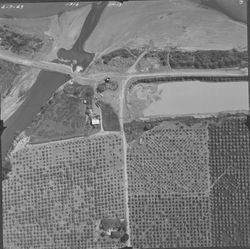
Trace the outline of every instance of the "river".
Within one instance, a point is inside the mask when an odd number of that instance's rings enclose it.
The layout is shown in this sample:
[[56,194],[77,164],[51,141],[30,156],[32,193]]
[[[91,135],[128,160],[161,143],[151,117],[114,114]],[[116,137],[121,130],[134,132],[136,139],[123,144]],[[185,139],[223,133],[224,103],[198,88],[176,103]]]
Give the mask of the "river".
[[77,62],[78,63],[74,64],[74,70],[78,65],[81,66],[84,70],[88,64],[89,65],[90,61],[94,58],[94,54],[86,52],[83,48],[86,41],[89,37],[96,26],[97,25],[101,15],[106,6],[107,6],[108,2],[103,2],[100,4],[94,3],[92,4],[92,8],[89,13],[85,21],[81,31],[80,35],[74,45],[70,50],[67,50],[63,48],[59,49],[58,53],[57,54],[58,58],[62,58],[62,59],[71,61],[76,60]]
[[[24,102],[18,109],[5,123],[6,128],[2,135],[2,142],[3,144],[2,149],[3,157],[7,153],[12,143],[17,131],[22,131],[31,123],[33,118],[39,111],[41,106],[43,106],[57,88],[69,80],[69,76],[53,72],[45,71],[41,71],[35,83],[29,91]],[[63,49],[58,52],[60,56],[70,60],[76,59],[78,64],[85,68],[86,68],[93,58],[94,54],[86,52],[83,48],[86,41],[99,21],[100,17],[108,2],[103,2],[100,4],[94,3],[90,12],[83,26],[79,37],[71,50],[67,50]],[[18,12],[13,9],[7,10],[1,9],[0,16],[7,15],[12,15],[16,17],[24,17],[26,18],[37,17],[59,13],[66,10],[64,3],[53,3],[53,7],[47,3],[42,8],[36,4],[29,5],[31,9],[18,10]],[[240,16],[242,9],[242,5],[240,8],[234,4],[229,5],[231,6],[228,10],[224,10],[233,12],[233,8],[237,8],[237,13],[234,17]],[[223,2],[223,0],[218,0],[218,2]],[[56,8],[61,5],[61,8]],[[222,3],[220,7],[223,7]],[[232,3],[232,0],[229,1]]]
[[[63,84],[71,78],[67,75],[49,71],[41,71],[36,81],[27,94],[25,100],[15,113],[3,124],[7,127],[4,131],[2,135],[2,152],[3,158],[7,153],[12,144],[17,132],[23,131],[32,121],[34,117],[40,110],[40,109],[58,88]],[[103,11],[107,4],[108,3],[96,4],[96,3],[92,5],[92,8],[84,24],[79,37],[71,50],[67,51],[67,55],[72,59],[77,59],[81,64],[85,69],[93,58],[94,54],[87,53],[83,49],[84,44],[93,30],[96,26]]]
[[227,15],[232,19],[246,24],[247,22],[247,1],[245,0],[243,0],[241,4],[239,0],[202,0],[203,3]]
[[25,100],[21,106],[18,109],[5,123],[6,128],[2,135],[2,151],[3,157],[7,152],[10,147],[17,132],[23,130],[31,123],[33,118],[40,110],[40,109],[58,88],[70,78],[68,75],[66,75],[54,72],[46,71],[41,71],[35,83],[28,92]]

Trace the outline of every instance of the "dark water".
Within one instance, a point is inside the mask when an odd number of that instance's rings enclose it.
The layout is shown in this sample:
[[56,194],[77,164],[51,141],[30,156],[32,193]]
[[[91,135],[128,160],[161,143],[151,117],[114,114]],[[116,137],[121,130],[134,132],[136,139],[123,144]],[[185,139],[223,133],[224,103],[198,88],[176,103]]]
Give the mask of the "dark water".
[[[5,123],[6,128],[2,135],[2,153],[4,158],[11,146],[14,139],[18,132],[22,131],[32,122],[33,118],[40,110],[40,109],[58,88],[63,84],[70,79],[70,76],[54,72],[46,71],[41,71],[36,81],[32,87],[27,94],[26,98],[24,102],[18,109]],[[94,3],[90,12],[84,23],[79,37],[72,49],[67,51],[62,49],[59,53],[62,53],[62,55],[71,60],[76,59],[79,64],[86,68],[93,58],[95,54],[91,54],[84,51],[83,48],[85,42],[96,26],[104,9],[108,3],[108,1],[100,4]]]
[[243,1],[243,4],[239,4],[239,0],[215,0],[217,4],[222,11],[228,15],[233,19],[244,23],[247,23],[247,4],[246,0]]
[[46,71],[41,71],[35,83],[31,88],[27,94],[27,96],[24,102],[18,109],[4,124],[7,128],[2,135],[2,151],[3,157],[7,153],[13,141],[13,140],[17,133],[25,129],[31,122],[33,118],[40,110],[40,109],[45,103],[60,86],[64,83],[70,79],[70,77],[66,75],[54,72]]
[[45,17],[61,13],[62,12],[73,10],[73,9],[85,6],[89,4],[89,2],[85,2],[81,3],[80,2],[78,6],[66,6],[66,2],[57,2],[53,3],[33,3],[11,4],[15,6],[20,5],[24,5],[23,9],[18,8],[20,9],[15,8],[7,9],[6,8],[2,9],[1,6],[5,5],[9,5],[7,4],[0,3],[0,17],[7,18],[32,18]]
[[202,2],[206,5],[219,11],[227,15],[232,19],[240,22],[247,23],[247,7],[246,0],[243,0],[243,4],[241,4],[240,5],[239,0],[202,0]]
[[90,11],[85,21],[83,26],[79,37],[72,48],[72,49],[68,50],[61,48],[58,52],[57,56],[66,60],[70,60],[71,61],[75,60],[77,61],[77,65],[82,66],[84,70],[88,64],[89,66],[90,60],[91,62],[95,54],[86,52],[83,48],[86,41],[89,37],[96,26],[97,25],[102,13],[106,6],[107,6],[108,2],[102,2],[101,4],[93,3]]

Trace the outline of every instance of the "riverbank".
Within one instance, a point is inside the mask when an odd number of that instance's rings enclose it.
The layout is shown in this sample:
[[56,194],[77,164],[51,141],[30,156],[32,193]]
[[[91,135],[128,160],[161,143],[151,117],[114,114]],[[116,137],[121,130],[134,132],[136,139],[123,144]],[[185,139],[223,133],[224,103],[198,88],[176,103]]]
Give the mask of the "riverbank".
[[63,59],[61,60],[71,61],[74,65],[73,69],[76,69],[78,65],[79,66],[81,67],[84,72],[85,69],[93,59],[94,57],[94,53],[89,53],[86,51],[84,51],[84,47],[85,43],[97,25],[102,13],[107,5],[109,3],[107,2],[102,2],[101,4],[93,3],[90,11],[82,27],[80,34],[78,38],[71,49],[68,50],[64,48],[59,49],[57,54],[58,58]]
[[208,0],[210,1],[205,1],[209,7],[213,8],[225,14],[234,20],[242,23],[247,24],[247,4],[246,0],[243,0],[241,4],[240,3],[239,1],[231,0]]
[[5,130],[2,135],[2,150],[3,160],[11,146],[14,139],[16,135],[27,127],[31,123],[33,118],[40,110],[40,109],[58,88],[63,84],[71,78],[67,75],[54,72],[46,71],[41,71],[38,76],[36,81],[27,93],[25,100],[17,110],[4,124],[7,128]]
[[[39,113],[40,109],[58,88],[71,78],[70,76],[54,72],[45,71],[41,71],[36,81],[27,93],[23,102],[15,113],[4,123],[7,128],[2,135],[3,142],[4,141],[2,149],[3,158],[6,156],[11,146],[13,141],[17,134],[18,134],[30,125],[35,115]],[[88,38],[97,24],[102,13],[102,12],[108,3],[105,2],[100,4],[94,3],[91,10],[83,24],[80,34],[73,47],[71,50],[64,49],[71,60],[77,60],[77,63],[81,65],[84,70],[92,60],[95,54],[89,53],[84,51],[83,47],[85,42]]]

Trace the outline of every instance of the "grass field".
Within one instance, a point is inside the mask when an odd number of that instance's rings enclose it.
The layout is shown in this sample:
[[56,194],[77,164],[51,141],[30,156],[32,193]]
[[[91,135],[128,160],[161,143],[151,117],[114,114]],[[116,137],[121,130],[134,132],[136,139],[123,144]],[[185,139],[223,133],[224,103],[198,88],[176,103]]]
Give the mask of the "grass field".
[[95,226],[97,221],[107,216],[115,217],[116,213],[121,218],[125,218],[124,189],[123,147],[122,138],[117,135],[107,135],[99,136],[89,139],[77,139],[43,145],[36,145],[30,148],[20,150],[12,156],[12,172],[8,180],[3,182],[3,207],[4,245],[6,249],[15,248],[40,248],[45,249],[94,248],[118,248],[123,246],[111,241],[95,240]]
[[[90,123],[90,121],[85,113],[87,106],[92,106],[92,100],[94,93],[94,89],[90,86],[82,86],[78,84],[64,86],[66,87],[60,92],[57,92],[54,96],[41,110],[41,114],[37,115],[33,122],[31,126],[26,129],[26,134],[31,137],[31,142],[43,142],[47,141],[64,139],[66,138],[80,136],[88,136],[97,133],[99,130],[99,128],[93,128]],[[83,99],[88,100],[88,104],[83,104]]]
[[107,7],[102,16],[99,23],[88,40],[85,47],[87,51],[98,53],[108,50],[109,51],[126,46],[133,48],[140,48],[146,46],[151,46],[156,48],[179,47],[190,50],[207,50],[214,49],[223,50],[242,47],[247,47],[247,30],[246,25],[239,24],[223,14],[213,9],[204,7],[199,1],[182,1],[178,2],[174,1],[146,1],[144,2],[125,2],[120,8],[114,7]]
[[113,109],[111,105],[102,101],[100,101],[100,106],[102,113],[102,122],[104,131],[120,131],[120,125],[119,118],[117,114]]

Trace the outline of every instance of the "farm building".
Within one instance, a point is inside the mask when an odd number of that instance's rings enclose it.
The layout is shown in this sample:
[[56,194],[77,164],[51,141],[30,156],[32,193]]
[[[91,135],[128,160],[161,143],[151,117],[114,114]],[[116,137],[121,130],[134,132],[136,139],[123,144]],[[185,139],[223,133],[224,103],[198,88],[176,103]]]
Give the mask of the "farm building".
[[93,115],[88,116],[90,117],[91,125],[97,126],[95,125],[100,125],[100,115],[93,114]]

